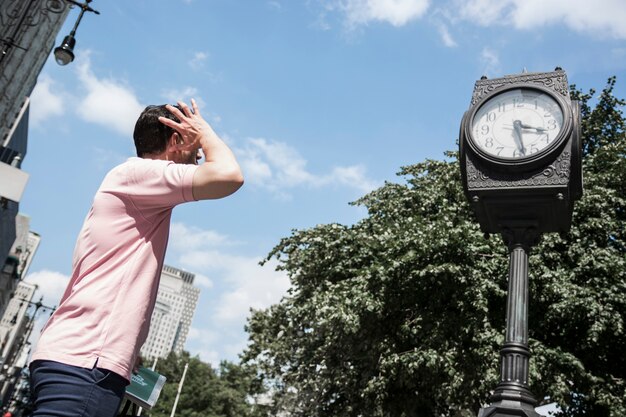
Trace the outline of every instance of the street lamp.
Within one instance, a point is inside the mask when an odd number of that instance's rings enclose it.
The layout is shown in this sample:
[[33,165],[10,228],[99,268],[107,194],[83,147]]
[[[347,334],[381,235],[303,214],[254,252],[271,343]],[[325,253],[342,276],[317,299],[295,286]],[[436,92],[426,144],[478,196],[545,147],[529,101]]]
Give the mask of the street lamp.
[[74,55],[73,50],[76,43],[75,36],[76,31],[85,12],[92,12],[99,15],[99,11],[93,9],[88,5],[93,0],[88,0],[84,3],[79,3],[73,0],[65,0],[81,8],[81,10],[79,15],[72,30],[68,36],[64,37],[63,42],[54,51],[55,60],[58,64],[63,66],[68,64],[74,60]]

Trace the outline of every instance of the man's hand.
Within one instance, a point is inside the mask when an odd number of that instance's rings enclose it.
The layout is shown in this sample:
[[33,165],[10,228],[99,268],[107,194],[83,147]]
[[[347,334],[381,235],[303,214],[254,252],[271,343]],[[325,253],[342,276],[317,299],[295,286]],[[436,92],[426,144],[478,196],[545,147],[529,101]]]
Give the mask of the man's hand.
[[193,111],[184,103],[179,101],[178,105],[183,109],[182,113],[178,108],[170,105],[166,105],[167,109],[181,121],[178,123],[173,120],[163,117],[159,117],[159,121],[175,130],[178,135],[177,141],[170,150],[173,151],[188,151],[192,152],[202,148],[202,140],[215,134],[212,128],[203,118],[194,99],[191,100]]
[[132,372],[134,373],[132,374],[136,374],[139,372],[139,368],[143,366],[143,358],[139,355],[137,355],[133,368]]
[[180,136],[170,146],[171,151],[189,151],[194,152],[201,148],[204,158],[204,162],[200,164],[193,177],[192,188],[193,195],[196,200],[223,198],[237,191],[243,183],[243,175],[234,155],[227,145],[222,141],[200,114],[196,102],[191,99],[193,111],[184,103],[178,102],[183,112],[172,106],[166,105],[167,109],[181,121],[177,122],[160,116],[159,121],[175,130],[176,135]]

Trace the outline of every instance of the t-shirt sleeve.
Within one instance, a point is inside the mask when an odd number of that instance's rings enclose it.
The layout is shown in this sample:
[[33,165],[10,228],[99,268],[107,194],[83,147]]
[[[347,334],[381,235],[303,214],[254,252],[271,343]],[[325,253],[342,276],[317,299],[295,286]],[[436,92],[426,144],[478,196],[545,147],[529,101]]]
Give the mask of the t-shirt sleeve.
[[174,206],[185,202],[194,201],[193,192],[193,177],[198,166],[187,164],[178,164],[168,161],[154,161],[152,160],[148,163],[142,164],[138,164],[131,173],[131,178],[129,178],[131,185],[131,190],[130,194],[133,201],[138,208],[161,207],[165,208]]

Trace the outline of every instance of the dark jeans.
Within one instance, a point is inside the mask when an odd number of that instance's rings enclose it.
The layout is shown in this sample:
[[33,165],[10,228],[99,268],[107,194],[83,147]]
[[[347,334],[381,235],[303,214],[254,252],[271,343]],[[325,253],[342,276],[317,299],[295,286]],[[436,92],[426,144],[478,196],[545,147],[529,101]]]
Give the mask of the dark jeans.
[[51,361],[38,360],[31,363],[30,370],[31,391],[34,403],[34,410],[31,417],[114,417],[118,412],[124,394],[127,383],[126,379],[115,373],[95,366],[91,369],[73,366]]

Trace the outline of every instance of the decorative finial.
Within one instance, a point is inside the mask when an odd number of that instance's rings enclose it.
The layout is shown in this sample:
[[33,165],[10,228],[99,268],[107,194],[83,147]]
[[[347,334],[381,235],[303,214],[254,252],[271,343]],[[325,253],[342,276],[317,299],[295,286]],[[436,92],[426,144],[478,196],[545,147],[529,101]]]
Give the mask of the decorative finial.
[[482,75],[480,79],[482,80],[486,80],[488,77],[486,75]]

